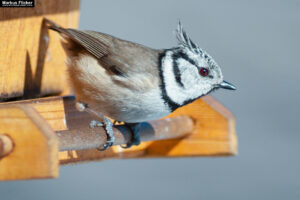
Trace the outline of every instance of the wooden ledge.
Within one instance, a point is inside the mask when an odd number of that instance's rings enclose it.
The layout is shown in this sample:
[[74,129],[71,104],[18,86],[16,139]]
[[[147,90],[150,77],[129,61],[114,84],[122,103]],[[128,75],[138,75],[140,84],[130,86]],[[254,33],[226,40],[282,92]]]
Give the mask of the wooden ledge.
[[[43,159],[42,163],[47,164],[52,174],[45,174],[26,176],[14,176],[10,179],[15,179],[35,177],[35,178],[56,177],[58,173],[58,169],[57,162],[59,160],[61,164],[66,164],[116,158],[139,158],[162,157],[181,157],[204,156],[225,156],[236,155],[237,151],[237,139],[235,133],[235,121],[233,116],[229,111],[210,96],[204,97],[184,107],[180,108],[168,116],[163,119],[147,122],[143,126],[143,131],[141,132],[142,144],[128,149],[124,149],[119,146],[115,146],[103,152],[94,149],[106,142],[106,136],[102,127],[98,127],[93,129],[89,128],[89,123],[92,119],[88,113],[84,112],[80,112],[75,109],[75,99],[71,96],[53,97],[11,102],[0,104],[0,113],[4,113],[0,118],[0,123],[6,123],[6,125],[0,126],[0,133],[4,133],[12,138],[15,147],[12,152],[4,157],[0,158],[0,176],[6,173],[9,168],[7,164],[9,160],[17,158],[13,157],[15,151],[22,155],[22,151],[26,151],[18,143],[22,141],[15,138],[22,138],[26,141],[30,141],[30,134],[25,128],[29,122],[37,126],[41,136],[33,138],[39,144],[38,138],[47,138],[52,140],[51,145],[43,149],[52,148],[49,152],[58,152],[58,156],[54,162],[53,157],[49,158],[47,162]],[[126,127],[122,126],[118,126],[114,128],[116,136],[116,144],[126,144],[130,138],[130,134]],[[27,163],[29,167],[33,161],[22,156],[16,161]],[[18,113],[24,113],[23,115],[19,114],[17,118],[13,117],[11,109],[17,109],[21,109]],[[33,152],[40,152],[40,149],[33,149]],[[31,165],[28,170],[34,171]],[[22,137],[17,136],[22,132]],[[34,158],[42,160],[41,158],[36,157]],[[51,153],[52,156],[57,154]]]

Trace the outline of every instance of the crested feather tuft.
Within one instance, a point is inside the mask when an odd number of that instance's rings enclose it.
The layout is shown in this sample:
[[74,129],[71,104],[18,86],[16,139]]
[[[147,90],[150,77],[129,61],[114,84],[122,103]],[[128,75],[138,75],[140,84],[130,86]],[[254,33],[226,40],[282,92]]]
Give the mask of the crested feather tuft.
[[201,54],[203,53],[202,49],[201,49],[192,41],[183,28],[180,21],[179,20],[176,32],[176,36],[178,40],[180,46],[187,48],[193,52],[197,54]]
[[179,45],[184,48],[186,48],[193,52],[194,53],[199,55],[204,58],[207,62],[208,63],[212,65],[217,65],[217,64],[207,52],[203,50],[196,44],[192,41],[186,32],[183,28],[180,21],[179,20],[176,32],[176,36],[178,40]]

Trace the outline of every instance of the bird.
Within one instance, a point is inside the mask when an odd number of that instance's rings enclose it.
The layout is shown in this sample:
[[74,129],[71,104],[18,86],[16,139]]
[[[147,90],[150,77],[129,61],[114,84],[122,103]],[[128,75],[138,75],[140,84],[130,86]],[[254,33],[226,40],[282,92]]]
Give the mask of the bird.
[[76,99],[76,108],[80,111],[85,111],[89,113],[98,120],[91,120],[90,127],[101,126],[105,129],[107,136],[107,142],[98,150],[105,150],[113,145],[115,140],[112,127],[113,127],[112,119],[123,122],[128,125],[132,133],[132,138],[130,142],[122,147],[127,148],[140,144],[140,139],[139,134],[141,122],[158,119],[167,115],[174,111],[178,108],[188,104],[213,91],[220,88],[235,90],[235,86],[228,82],[223,80],[223,75],[220,67],[212,57],[195,43],[190,38],[179,21],[176,31],[178,43],[175,47],[163,49],[156,49],[132,42],[121,39],[108,34],[94,31],[64,28],[52,21],[44,18],[47,28],[58,32],[62,38],[61,43],[64,50],[67,56],[66,62],[68,75],[70,83],[74,91]]

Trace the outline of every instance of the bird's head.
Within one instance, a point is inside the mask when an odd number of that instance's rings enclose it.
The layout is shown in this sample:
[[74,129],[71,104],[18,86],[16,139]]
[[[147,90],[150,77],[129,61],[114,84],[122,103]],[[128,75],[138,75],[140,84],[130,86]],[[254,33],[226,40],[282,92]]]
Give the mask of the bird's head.
[[207,94],[216,89],[221,88],[235,90],[235,87],[231,84],[223,80],[221,69],[211,56],[201,49],[192,41],[183,29],[180,22],[179,22],[177,30],[177,38],[179,43],[178,47],[166,50],[164,52],[161,57],[161,73],[164,90],[164,98],[172,104],[174,108],[184,105],[198,98]]

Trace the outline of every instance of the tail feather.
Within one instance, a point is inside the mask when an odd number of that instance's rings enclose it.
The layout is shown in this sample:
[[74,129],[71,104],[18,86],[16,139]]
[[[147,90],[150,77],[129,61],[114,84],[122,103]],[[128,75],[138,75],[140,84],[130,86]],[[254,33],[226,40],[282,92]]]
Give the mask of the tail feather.
[[71,52],[74,51],[75,55],[83,49],[84,49],[94,56],[99,59],[108,54],[108,46],[103,41],[98,38],[100,37],[96,37],[91,32],[86,31],[82,31],[74,29],[70,29],[68,28],[66,29],[62,27],[50,20],[46,18],[44,18],[44,23],[48,28],[58,32],[65,40],[62,44],[68,55],[74,54]]
[[46,18],[43,19],[45,24],[46,24],[47,28],[58,32],[60,33],[64,33],[66,29],[65,29],[54,22]]

